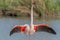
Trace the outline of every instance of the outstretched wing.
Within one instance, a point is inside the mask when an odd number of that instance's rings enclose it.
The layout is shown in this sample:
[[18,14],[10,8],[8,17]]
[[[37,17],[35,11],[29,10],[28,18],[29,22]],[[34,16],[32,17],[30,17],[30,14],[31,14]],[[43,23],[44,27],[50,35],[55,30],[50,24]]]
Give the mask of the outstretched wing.
[[38,24],[40,25],[35,25],[34,28],[36,32],[38,32],[42,31],[54,34],[56,34],[56,33],[53,28],[52,28],[45,24]]
[[10,32],[10,36],[14,33],[20,32],[24,32],[26,27],[27,26],[23,26],[17,25],[18,26],[14,26],[14,27]]

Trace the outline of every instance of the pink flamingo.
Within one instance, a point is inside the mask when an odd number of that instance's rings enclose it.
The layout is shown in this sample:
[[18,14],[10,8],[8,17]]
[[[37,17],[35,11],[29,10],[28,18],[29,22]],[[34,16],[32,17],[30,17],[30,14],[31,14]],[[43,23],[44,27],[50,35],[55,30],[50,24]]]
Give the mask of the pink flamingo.
[[49,33],[56,34],[56,32],[50,27],[46,24],[41,24],[33,25],[33,27],[29,27],[29,25],[27,24],[23,25],[15,25],[13,29],[11,30],[10,35],[12,35],[14,33],[21,32],[22,33],[26,33],[27,35],[32,34],[35,32],[37,32],[44,31]]
[[[52,34],[56,34],[57,33],[53,30],[54,29],[49,26],[47,25],[49,24],[38,24],[34,25],[33,22],[33,0],[31,0],[32,4],[31,2],[31,26],[27,25],[29,24],[21,25],[15,25],[13,29],[12,27],[12,30],[10,32],[10,36],[14,33],[21,32],[22,33],[26,33],[24,34],[30,35],[34,33],[35,32],[39,32],[44,31]],[[29,39],[29,36],[28,36],[27,40]]]

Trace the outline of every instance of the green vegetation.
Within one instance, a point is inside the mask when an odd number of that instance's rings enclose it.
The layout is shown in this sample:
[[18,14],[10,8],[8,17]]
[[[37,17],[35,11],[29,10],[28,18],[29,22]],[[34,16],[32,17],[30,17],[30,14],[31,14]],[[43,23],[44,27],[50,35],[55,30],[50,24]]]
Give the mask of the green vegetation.
[[[40,16],[42,15],[40,14],[50,14],[54,13],[55,15],[59,10],[60,12],[60,1],[58,0],[34,0],[35,4],[34,5],[34,12]],[[21,7],[19,8],[24,7],[22,8],[26,7],[24,8],[30,10],[30,5],[31,7],[30,0],[0,0],[0,8],[5,9],[9,8],[20,9],[17,7]],[[22,11],[23,11],[23,10],[22,9]],[[26,11],[27,11],[27,10],[26,9]]]

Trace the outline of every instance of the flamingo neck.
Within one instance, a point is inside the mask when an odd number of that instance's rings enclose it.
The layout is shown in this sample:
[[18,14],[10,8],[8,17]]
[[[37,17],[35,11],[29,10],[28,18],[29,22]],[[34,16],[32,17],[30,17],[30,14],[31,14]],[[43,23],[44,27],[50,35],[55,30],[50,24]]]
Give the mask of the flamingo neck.
[[31,0],[31,27],[33,27],[33,0]]

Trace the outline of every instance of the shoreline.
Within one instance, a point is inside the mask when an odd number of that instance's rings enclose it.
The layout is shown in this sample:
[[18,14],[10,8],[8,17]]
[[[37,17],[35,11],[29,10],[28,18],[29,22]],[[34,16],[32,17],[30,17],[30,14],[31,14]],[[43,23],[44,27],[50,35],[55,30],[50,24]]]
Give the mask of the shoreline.
[[[46,18],[48,19],[44,18],[34,17],[34,21],[35,19],[38,20],[43,20],[47,21],[54,20],[60,20],[60,18]],[[30,17],[16,17],[4,16],[0,16],[0,18],[8,18],[19,19],[19,20],[22,19],[29,19],[30,21]]]
[[[8,17],[12,17],[16,18],[25,17],[30,18],[31,14],[30,15],[30,11],[23,11],[23,9],[21,13],[21,10],[9,9],[7,10],[6,8],[5,10],[1,9],[0,10],[0,16]],[[33,16],[38,19],[47,19],[45,20],[52,19],[60,19],[60,12],[56,12],[55,14],[55,12],[49,13],[41,13],[39,14],[34,12]]]

